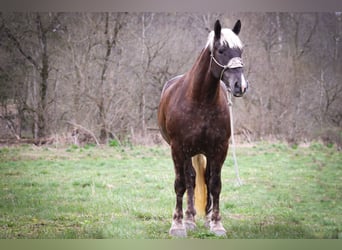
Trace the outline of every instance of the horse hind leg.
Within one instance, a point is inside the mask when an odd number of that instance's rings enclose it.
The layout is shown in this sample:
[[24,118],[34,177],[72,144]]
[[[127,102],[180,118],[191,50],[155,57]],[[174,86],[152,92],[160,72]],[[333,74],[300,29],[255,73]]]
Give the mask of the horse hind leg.
[[181,158],[177,157],[177,153],[176,155],[174,151],[172,153],[174,163],[175,171],[175,178],[174,187],[176,195],[176,205],[175,210],[173,216],[172,224],[170,229],[169,232],[170,235],[176,237],[186,237],[187,235],[186,229],[183,223],[183,210],[182,206],[184,193],[185,193],[186,189],[183,165],[184,161],[183,162]]

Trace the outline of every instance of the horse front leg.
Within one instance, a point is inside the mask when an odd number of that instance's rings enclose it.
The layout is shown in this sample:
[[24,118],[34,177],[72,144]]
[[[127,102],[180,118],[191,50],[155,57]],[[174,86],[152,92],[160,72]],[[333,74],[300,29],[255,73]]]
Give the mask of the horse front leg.
[[220,236],[224,236],[226,235],[226,231],[223,226],[221,220],[219,205],[220,194],[221,188],[221,178],[218,174],[217,176],[212,176],[211,179],[212,184],[210,190],[211,188],[211,193],[210,193],[212,201],[212,210],[210,215],[208,219],[210,231],[214,233],[215,235]]
[[196,173],[192,165],[191,158],[190,158],[186,160],[184,168],[185,172],[185,177],[187,193],[187,209],[185,215],[185,219],[184,223],[187,230],[193,230],[196,228],[195,219],[196,211],[194,205],[194,193],[195,183]]
[[222,185],[221,180],[221,171],[222,165],[210,164],[208,169],[206,173],[207,177],[208,196],[207,209],[207,220],[206,224],[209,228],[211,232],[218,236],[226,236],[226,231],[223,226],[221,220],[219,204],[221,188]]
[[176,195],[176,205],[174,213],[171,227],[168,233],[172,236],[181,237],[185,237],[187,236],[186,229],[183,223],[183,197],[186,190],[184,170],[184,161],[182,156],[173,150],[172,151],[172,157],[174,162],[175,178],[174,184],[174,188]]

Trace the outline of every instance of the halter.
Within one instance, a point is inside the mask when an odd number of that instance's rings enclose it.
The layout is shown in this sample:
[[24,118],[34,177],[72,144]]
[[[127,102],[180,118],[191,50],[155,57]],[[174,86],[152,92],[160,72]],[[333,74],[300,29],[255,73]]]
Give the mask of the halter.
[[213,51],[211,51],[211,56],[210,67],[211,69],[211,64],[213,60],[218,66],[222,68],[222,70],[220,76],[220,81],[222,78],[223,74],[225,70],[230,69],[238,68],[242,68],[243,66],[242,58],[240,57],[234,57],[230,59],[226,65],[223,65],[218,62],[215,58],[213,54]]

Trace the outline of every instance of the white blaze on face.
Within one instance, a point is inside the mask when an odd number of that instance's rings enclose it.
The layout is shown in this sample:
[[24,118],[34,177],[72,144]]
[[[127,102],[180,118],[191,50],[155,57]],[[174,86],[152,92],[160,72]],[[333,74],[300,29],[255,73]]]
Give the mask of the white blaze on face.
[[241,90],[243,94],[246,90],[248,85],[247,86],[247,82],[245,78],[243,72],[241,75]]

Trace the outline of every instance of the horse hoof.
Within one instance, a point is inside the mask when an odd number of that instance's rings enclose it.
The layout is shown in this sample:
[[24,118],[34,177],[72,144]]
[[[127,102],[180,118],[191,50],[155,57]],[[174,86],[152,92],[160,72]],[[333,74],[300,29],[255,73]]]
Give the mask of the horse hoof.
[[217,236],[226,236],[226,231],[222,225],[222,223],[220,222],[212,223],[214,222],[210,223],[210,231],[214,233]]
[[169,234],[174,237],[186,237],[187,235],[186,229],[184,225],[181,223],[175,223],[173,222],[171,227],[169,231]]
[[217,236],[221,237],[225,237],[226,235],[226,231],[223,227],[222,229],[215,229],[210,231],[212,232]]
[[196,229],[196,225],[195,222],[194,222],[190,220],[186,220],[184,221],[186,230],[194,230]]

